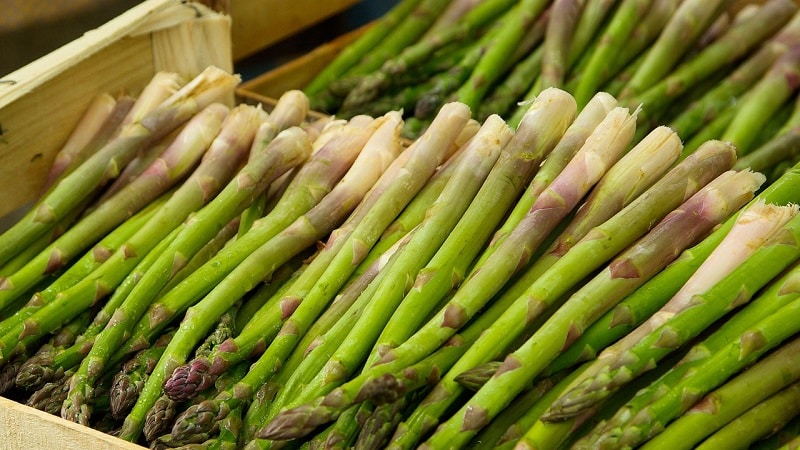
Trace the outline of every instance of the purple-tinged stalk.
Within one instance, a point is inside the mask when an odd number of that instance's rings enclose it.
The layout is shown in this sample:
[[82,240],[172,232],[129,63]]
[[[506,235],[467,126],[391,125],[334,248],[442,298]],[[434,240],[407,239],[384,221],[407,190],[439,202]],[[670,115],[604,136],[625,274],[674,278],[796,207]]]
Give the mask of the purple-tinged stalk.
[[[436,431],[422,447],[435,448],[445,442],[455,445],[464,443],[510,402],[527,381],[536,376],[561,349],[567,347],[586,327],[623,297],[665,266],[682,251],[743,205],[764,180],[763,175],[746,172],[730,172],[723,173],[659,222],[649,233],[614,259],[603,271],[572,295],[562,307],[518,349],[507,356],[498,372],[456,413]],[[502,322],[495,322],[494,327]]]

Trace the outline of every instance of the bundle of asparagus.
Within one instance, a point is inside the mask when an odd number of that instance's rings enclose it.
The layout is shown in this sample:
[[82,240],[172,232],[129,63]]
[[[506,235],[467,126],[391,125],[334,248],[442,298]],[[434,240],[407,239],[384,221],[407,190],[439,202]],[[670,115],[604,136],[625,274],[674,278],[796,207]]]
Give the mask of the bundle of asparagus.
[[646,107],[638,117],[637,141],[660,124],[669,124],[686,143],[684,157],[704,142],[713,139],[733,142],[743,159],[738,165],[763,172],[773,181],[797,160],[794,129],[798,125],[797,94],[799,61],[800,15],[796,1],[780,0],[761,2],[643,0],[494,0],[479,2],[472,0],[401,0],[385,15],[374,22],[304,87],[315,109],[345,117],[361,113],[376,115],[400,107],[406,112],[405,136],[417,137],[444,102],[457,101],[469,105],[479,120],[498,113],[515,127],[526,110],[526,103],[550,86],[571,92],[582,109],[597,91],[609,92],[617,97],[621,105],[631,108]]
[[[286,92],[269,113],[256,106],[220,104],[239,80],[213,67],[186,84],[171,74],[158,74],[137,99],[98,96],[57,158],[40,199],[30,213],[0,236],[0,393],[62,417],[156,448],[281,448],[285,446],[381,448],[446,448],[512,446],[523,448],[615,448],[638,445],[725,446],[769,439],[770,430],[792,430],[797,394],[797,262],[800,257],[800,167],[793,167],[774,181],[741,165],[734,144],[713,139],[687,151],[677,132],[663,125],[642,133],[643,108],[628,109],[609,93],[596,93],[583,105],[565,90],[547,86],[530,102],[516,127],[495,114],[477,123],[465,102],[444,103],[419,139],[404,142],[401,111],[306,122],[309,100],[301,91]],[[534,23],[537,19],[510,14],[504,21]],[[743,427],[753,430],[744,438],[736,431]],[[773,165],[788,161],[772,153]]]

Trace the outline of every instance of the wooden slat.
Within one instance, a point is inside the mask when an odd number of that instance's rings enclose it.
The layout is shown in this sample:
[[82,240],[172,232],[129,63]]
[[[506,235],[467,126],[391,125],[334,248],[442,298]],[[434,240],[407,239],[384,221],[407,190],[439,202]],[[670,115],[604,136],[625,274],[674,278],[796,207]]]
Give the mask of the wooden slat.
[[232,36],[234,60],[238,60],[282,39],[344,10],[359,0],[293,0],[289,2],[282,0],[229,0],[226,5],[233,20]]
[[63,450],[144,450],[144,447],[127,442],[109,435],[62,419],[46,413],[14,402],[0,396],[0,447],[7,450],[54,449]]
[[96,93],[107,92],[114,94],[126,90],[135,95],[160,70],[176,71],[187,78],[193,77],[208,65],[213,64],[227,70],[233,68],[230,53],[230,20],[201,5],[184,3],[180,0],[148,0],[95,30],[18,70],[0,80],[0,178],[0,217],[30,202],[39,191],[44,176],[56,153]]

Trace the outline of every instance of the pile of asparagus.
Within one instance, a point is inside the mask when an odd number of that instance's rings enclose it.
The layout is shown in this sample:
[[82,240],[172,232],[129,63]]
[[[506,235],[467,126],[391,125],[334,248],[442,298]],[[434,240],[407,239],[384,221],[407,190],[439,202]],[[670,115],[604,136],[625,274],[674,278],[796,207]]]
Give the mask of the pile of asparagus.
[[[403,0],[361,34],[303,89],[312,100],[312,108],[346,117],[361,113],[376,115],[402,108],[406,117],[406,136],[417,137],[444,102],[455,101],[467,104],[480,120],[497,113],[515,127],[526,110],[525,103],[550,86],[572,92],[581,109],[596,92],[604,91],[616,96],[620,103],[632,109],[644,104],[637,135],[639,139],[658,125],[670,125],[686,143],[688,153],[710,138],[734,142],[742,156],[752,152],[776,135],[795,142],[800,116],[796,93],[800,63],[800,16],[797,3],[791,0],[768,0],[764,2],[734,2],[727,0],[486,0]],[[773,150],[752,159],[765,171],[776,158]],[[796,148],[790,158],[776,157],[785,163],[768,174],[772,180],[796,160]],[[762,133],[750,134],[748,129],[763,129]]]
[[637,138],[641,109],[625,108],[610,93],[596,93],[583,107],[565,90],[547,87],[529,103],[516,127],[494,113],[478,123],[466,103],[445,102],[420,138],[409,143],[400,136],[405,123],[400,112],[306,121],[310,100],[300,91],[286,92],[268,114],[259,106],[225,106],[239,78],[212,67],[186,83],[174,74],[158,73],[137,98],[102,95],[94,100],[55,160],[40,197],[29,213],[0,235],[0,393],[46,411],[155,448],[497,448],[619,448],[628,446],[734,448],[760,441],[765,446],[800,435],[800,319],[800,215],[800,166],[790,168],[774,182],[743,164],[733,144],[711,139],[688,153],[674,130],[662,125]]

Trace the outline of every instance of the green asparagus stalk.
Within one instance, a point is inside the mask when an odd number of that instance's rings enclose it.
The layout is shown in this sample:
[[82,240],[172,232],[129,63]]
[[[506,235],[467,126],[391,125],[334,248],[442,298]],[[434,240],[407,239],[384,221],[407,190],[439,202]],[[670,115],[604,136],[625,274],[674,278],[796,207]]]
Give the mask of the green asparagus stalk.
[[692,448],[717,430],[796,380],[800,377],[796,364],[797,358],[793,357],[799,345],[797,339],[780,346],[777,350],[703,398],[668,426],[660,433],[645,444],[645,448],[662,448],[670,444],[678,448]]
[[614,61],[616,65],[615,72],[619,73],[629,66],[633,66],[632,62],[636,60],[640,57],[644,58],[644,54],[648,51],[656,40],[662,33],[669,21],[674,15],[681,1],[669,0],[661,0],[652,3],[645,16],[635,27],[631,33],[627,44],[616,57]]
[[640,392],[614,415],[602,428],[594,431],[592,436],[598,436],[603,434],[603,441],[614,445],[624,424],[639,411],[661,396],[682,380],[684,375],[703,363],[710,355],[714,354],[759,321],[771,314],[777,309],[796,299],[796,278],[799,270],[793,269],[771,284],[764,293],[758,296],[739,313],[733,316],[722,324],[715,332],[701,342],[693,346],[681,361],[655,384]]
[[151,348],[142,350],[136,354],[122,365],[121,370],[115,374],[109,394],[111,413],[115,419],[122,419],[133,405],[147,377],[152,371],[163,352],[169,339],[173,336],[175,332],[167,332]]
[[[529,213],[495,253],[478,271],[474,269],[447,305],[432,319],[403,344],[384,353],[374,367],[380,367],[395,359],[403,348],[425,332],[435,333],[436,341],[428,338],[424,344],[415,345],[416,355],[429,354],[456,332],[511,276],[520,267],[526,263],[530,255],[553,227],[569,212],[585,193],[621,155],[632,137],[635,118],[623,108],[616,108],[598,127],[602,132],[592,134],[581,149],[533,205]],[[300,428],[292,422],[292,412],[288,411],[284,417],[278,416],[262,433],[267,437],[293,437],[291,433]],[[346,403],[350,397],[342,397]]]
[[361,404],[347,410],[328,430],[323,444],[325,448],[332,449],[348,449],[353,448],[359,434],[360,429],[368,417],[375,409],[375,405]]
[[[796,332],[796,328],[791,319],[797,313],[800,302],[796,299],[777,310],[773,314],[757,323],[717,351],[700,364],[694,366],[692,371],[686,373],[679,383],[673,386],[667,394],[656,399],[631,419],[623,429],[621,442],[629,445],[649,439],[665,428],[668,423],[677,417],[708,392],[722,384],[727,379]],[[756,383],[760,388],[769,389],[765,379]],[[748,394],[755,395],[755,390],[751,387]]]
[[679,115],[670,122],[670,127],[674,129],[686,140],[705,124],[709,122],[754,84],[772,65],[800,36],[796,30],[800,24],[800,16],[797,16],[784,26],[775,36],[764,43],[761,48],[736,67],[736,69],[717,86],[701,97],[693,102]]
[[[634,330],[618,341],[604,350],[598,357],[598,362],[594,367],[598,367],[606,361],[612,361],[673,316],[691,307],[694,296],[702,294],[740,265],[793,217],[797,212],[797,207],[768,205],[762,202],[756,202],[739,215],[729,233],[681,288],[668,302]],[[597,375],[591,369],[586,375]]]
[[[691,266],[684,272],[688,273],[682,281],[680,290],[676,289],[672,297],[677,303],[695,293],[700,293],[706,290],[732,269],[740,264],[774,232],[776,226],[782,226],[791,214],[791,208],[767,206],[759,199],[736,217],[732,227],[708,255],[693,254],[697,249],[687,250],[678,260],[690,264],[692,260],[698,260],[696,267]],[[595,358],[599,350],[617,341],[617,343],[605,350],[606,355],[623,345],[619,340],[647,318],[657,313],[658,309],[669,300],[664,294],[669,291],[662,280],[668,280],[674,269],[670,268],[655,277],[643,287],[621,302],[597,321],[571,346],[550,364],[550,370],[556,372],[581,361]],[[627,343],[635,342],[635,338],[626,338]]]
[[[646,193],[608,221],[592,230],[589,234],[529,287],[519,301],[510,297],[513,305],[509,307],[502,325],[491,327],[479,341],[490,342],[481,348],[476,347],[477,343],[462,357],[463,365],[450,370],[456,375],[492,358],[491,354],[509,344],[523,327],[518,318],[527,315],[528,299],[535,298],[547,304],[565,293],[569,287],[594,270],[594,265],[586,266],[586,262],[594,257],[598,266],[612,257],[636,238],[645,233],[652,223],[651,216],[655,208],[663,208],[667,204],[673,207],[682,202],[687,194],[686,188],[697,189],[718,173],[731,165],[734,157],[732,149],[727,145],[716,144],[708,146],[689,163],[683,163],[672,170]],[[599,245],[599,239],[592,236],[621,236],[624,231],[631,232],[636,224],[637,233],[620,242],[613,242],[611,246]],[[585,272],[572,274],[575,279],[564,279],[561,265],[574,268],[583,267]],[[444,409],[448,403],[432,397],[426,409]],[[422,435],[422,430],[413,430],[412,436]],[[663,210],[655,212],[659,218],[668,211]],[[415,437],[411,437],[411,442],[405,442],[405,446],[413,445]],[[428,420],[418,420],[414,423],[424,422],[431,426]],[[684,184],[694,177],[696,181]],[[362,380],[351,383],[356,386]],[[437,417],[435,412],[427,416]],[[375,372],[381,367],[376,365]]]
[[593,190],[575,216],[542,255],[502,294],[506,297],[518,297],[565,254],[594,227],[600,225],[629,204],[661,177],[664,173],[675,161],[680,151],[680,140],[674,132],[665,127],[660,127],[654,130],[624,156],[618,163],[614,165]]
[[[539,373],[561,348],[568,346],[577,335],[623,296],[661,269],[689,245],[744,204],[763,181],[763,176],[746,172],[726,172],[707,185],[672,213],[668,215],[644,237],[609,264],[608,269],[602,272],[574,294],[528,341],[507,357],[496,375],[479,391],[423,445],[437,446],[444,439],[452,443],[464,442],[481,428],[519,392],[525,381]],[[501,319],[492,326],[498,326],[503,323]]]
[[792,17],[798,8],[792,1],[771,0],[766,3],[750,18],[730,30],[691,59],[675,68],[670,75],[631,100],[632,104],[644,104],[648,116],[657,116],[675,98],[682,94],[689,88],[721,68],[739,59],[754,47],[770,37]]
[[[543,48],[539,47],[518,63],[514,65],[507,77],[493,89],[479,107],[477,117],[484,118],[493,113],[499,114],[505,117],[519,100],[524,100],[523,96],[532,85],[541,69],[543,58]],[[511,127],[516,129],[527,109],[519,106],[507,121]]]
[[[116,251],[143,225],[152,217],[165,200],[166,195],[153,201],[102,239],[76,261],[54,281],[52,281],[32,295],[26,304],[18,308],[7,308],[14,314],[0,322],[0,334],[5,333],[12,326],[30,315],[43,305],[54,299],[57,294],[75,284],[88,275],[103,263]],[[25,295],[21,299],[26,300]]]
[[[150,249],[191,211],[192,203],[181,202],[179,198],[172,197],[172,201],[159,206],[157,213],[150,218],[145,226],[120,246],[119,250],[107,257],[91,274],[87,274],[76,284],[69,283],[62,286],[64,290],[51,292],[56,295],[41,296],[37,302],[31,304],[6,322],[4,333],[9,340],[4,347],[5,355],[9,355],[15,348],[7,343],[17,343],[23,338],[18,334],[23,333],[29,343],[58,326],[62,322],[70,319],[114,288]],[[180,166],[181,160],[173,161],[178,155],[172,153],[167,166],[160,163],[154,165],[153,177],[157,179],[159,172],[164,176],[169,175],[169,166]],[[199,137],[201,148],[206,148],[213,136]],[[45,321],[31,328],[39,315],[43,316]],[[197,146],[197,138],[184,142],[190,146]],[[65,304],[71,308],[68,313],[64,309]],[[181,145],[175,150],[179,153]]]
[[[447,148],[467,120],[468,112],[465,106],[456,103],[446,105],[437,117],[427,135],[409,148],[408,160],[390,170],[405,168],[396,175],[388,171],[386,180],[382,177],[365,202],[343,228],[338,230],[326,247],[326,251],[316,257],[314,264],[318,261],[328,268],[288,319],[283,324],[280,332],[244,379],[233,389],[215,399],[215,405],[207,405],[211,410],[223,413],[231,405],[246,401],[254,390],[274,372],[289,355],[329,299],[328,284],[334,282],[341,286],[338,280],[343,267],[350,267],[363,257],[352,254],[351,244],[341,245],[348,242],[363,242],[368,249],[389,222],[409,200],[405,192],[409,189],[413,193],[419,190],[425,179],[448,153]],[[397,183],[399,179],[407,179],[407,187]],[[382,213],[387,207],[391,208],[388,216]],[[293,296],[286,296],[287,300],[296,302]],[[400,206],[394,201],[401,197]],[[377,226],[370,223],[379,221]],[[221,365],[211,366],[218,369]]]
[[665,77],[679,62],[685,52],[689,50],[728,2],[720,0],[710,1],[690,0],[682,3],[671,17],[663,31],[659,34],[658,38],[648,51],[644,61],[621,94],[620,98],[626,98],[637,95]]
[[45,233],[87,195],[106,180],[115,176],[118,169],[130,161],[138,151],[157,141],[187,121],[198,112],[219,98],[230,93],[232,89],[238,82],[238,78],[230,75],[215,67],[210,67],[148,114],[140,121],[125,127],[118,137],[112,140],[74,171],[57,184],[38,206],[0,236],[0,264],[4,263],[16,253]]
[[122,106],[131,107],[132,103],[126,98],[120,108],[116,108],[117,100],[107,92],[94,97],[73,129],[67,140],[56,155],[42,187],[42,195],[46,192],[60,179],[73,168],[88,157],[92,153],[83,151],[93,143],[99,141],[98,137],[107,121],[113,123],[115,116],[120,117],[116,113],[122,110]]
[[795,127],[776,137],[752,152],[738,159],[736,166],[738,168],[750,168],[751,170],[764,172],[775,166],[783,161],[792,160],[800,154],[800,129]]
[[[726,109],[718,114],[714,119],[695,134],[692,138],[685,142],[684,147],[683,155],[688,155],[695,152],[705,141],[719,139],[723,134],[733,119],[736,113],[736,109],[734,105],[729,105]],[[745,98],[749,94],[745,94]]]
[[[452,143],[468,120],[468,110],[461,104],[448,104],[433,123],[428,136],[420,141],[415,150],[431,153],[422,157],[412,158],[407,162],[400,176],[408,179],[405,184],[397,180],[369,212],[365,218],[345,240],[350,245],[344,245],[326,271],[345,273],[338,287],[342,285],[354,267],[377,239],[379,235],[428,179],[436,166],[444,160]],[[251,272],[261,280],[272,264],[265,264],[258,258],[262,254],[274,259],[284,258],[286,251],[280,247],[273,249],[271,244],[261,247],[246,259],[258,262],[257,267],[243,263],[219,285],[202,301],[187,311],[187,320],[195,322],[197,326],[181,328],[187,332],[178,335],[171,343],[145,388],[132,412],[126,419],[121,436],[132,440],[139,434],[143,415],[158,395],[163,381],[177,365],[185,362],[186,354],[185,345],[194,341],[204,328],[202,320],[217,315],[216,311],[222,306],[228,306],[231,289],[235,292],[248,289],[253,282]],[[335,225],[331,223],[331,219],[339,220],[334,213],[345,215],[348,209],[341,204],[347,200],[333,199],[329,210],[316,209],[322,217],[307,214],[303,221],[285,231],[287,245],[298,245],[300,231],[310,225],[312,229],[304,233],[311,238],[303,247],[328,234]],[[314,309],[311,320],[318,315],[319,305],[314,305],[307,296],[299,306],[295,302],[286,304],[293,318],[304,304]],[[245,402],[255,390],[251,387],[246,391],[234,389],[237,395],[245,394]],[[356,192],[344,196],[352,200],[360,201],[359,189],[353,188]],[[296,330],[296,323],[289,320],[283,324]],[[282,239],[273,239],[275,246],[283,244]],[[254,377],[261,375],[252,370],[247,375]],[[363,183],[362,179],[347,183]],[[352,188],[346,185],[347,191]]]
[[4,307],[18,295],[43,278],[46,274],[54,272],[67,265],[78,254],[93,242],[91,236],[103,236],[175,184],[189,172],[207,149],[228,113],[228,108],[217,103],[205,109],[190,121],[174,142],[140,177],[76,224],[18,271],[0,281],[4,289],[0,293],[0,308]]
[[563,90],[547,89],[531,105],[516,133],[501,154],[498,162],[459,223],[431,260],[416,276],[414,284],[382,332],[371,354],[369,364],[373,363],[381,354],[398,345],[419,327],[440,299],[460,283],[472,262],[486,243],[514,200],[528,181],[543,158],[550,160],[550,152],[562,138],[574,114],[575,103]]
[[[199,358],[175,371],[165,386],[166,392],[175,399],[183,399],[188,395],[194,395],[212,383],[214,377],[205,377],[204,371],[194,369],[200,366],[207,369],[211,366],[210,362],[219,363],[224,359],[228,365],[242,360],[254,351],[257,346],[263,345],[276,335],[282,323],[297,305],[298,299],[286,292],[276,301],[270,303],[270,307],[259,310],[246,326],[235,340],[230,341],[217,349],[207,357]],[[386,116],[384,122],[369,141],[362,141],[360,154],[338,186],[316,206],[310,210],[308,214],[319,214],[314,210],[321,211],[340,206],[349,197],[354,197],[356,201],[370,188],[382,171],[400,150],[398,135],[401,121],[398,112]],[[191,390],[184,386],[185,381],[194,378],[205,380]],[[313,272],[306,271],[295,283],[313,276]],[[338,149],[336,140],[332,140],[331,150]],[[321,165],[318,169],[325,169],[325,165]],[[290,291],[296,287],[291,286]]]
[[[359,78],[380,68],[383,63],[410,45],[416,42],[431,26],[448,5],[451,0],[422,0],[416,4],[413,10],[373,47],[369,51],[364,53],[358,62],[347,70],[340,79],[332,81],[330,87],[331,91],[335,93],[346,93],[349,89],[342,89],[336,86],[342,84],[348,87],[356,86]],[[346,99],[343,105],[347,105]]]
[[[122,304],[116,310],[110,324],[96,339],[92,349],[73,377],[70,401],[78,406],[91,397],[91,385],[103,371],[113,354],[127,337],[133,327],[172,275],[182,268],[232,217],[243,209],[241,202],[242,196],[248,196],[248,190],[238,188],[245,183],[234,182],[206,207],[193,217],[145,273]],[[202,175],[227,180],[236,168],[236,164],[224,165],[220,162],[227,160],[232,162],[241,160],[231,155],[243,156],[252,145],[259,123],[258,110],[249,107],[232,116],[209,154],[208,167],[215,171]],[[254,183],[262,188],[281,173],[269,173],[279,165],[271,158],[263,154],[255,157],[237,175],[238,180],[259,180]],[[285,126],[282,122],[282,115],[273,114],[273,121],[261,126],[257,145],[266,150],[271,140],[263,131]],[[257,193],[250,191],[249,198]],[[263,153],[256,148],[255,154]],[[289,101],[294,106],[296,101]],[[288,108],[294,110],[297,106]]]
[[557,0],[553,3],[544,43],[541,66],[541,88],[553,87],[562,88],[568,67],[569,48],[586,0]]
[[768,436],[776,430],[782,427],[800,413],[798,406],[800,398],[800,383],[795,383],[759,404],[724,427],[701,444],[696,448],[705,450],[720,449],[744,449],[760,438]]
[[[165,204],[154,217],[125,244],[124,251],[117,252],[90,276],[66,291],[62,292],[56,300],[50,303],[13,330],[6,334],[5,338],[22,345],[39,335],[50,330],[60,322],[67,319],[90,305],[98,298],[118,285],[129,271],[157,244],[161,237],[167,235],[196,205],[200,205],[206,200],[205,195],[207,189],[217,189],[214,185],[222,184],[213,178],[199,179],[200,183],[185,183],[182,189]],[[281,173],[287,169],[286,165],[296,164],[306,156],[302,145],[294,145],[299,139],[292,140],[288,137],[277,144],[275,154],[277,160],[281,161],[271,170]],[[13,345],[5,344],[2,351],[10,353],[13,349]],[[280,157],[285,153],[289,154],[284,158]],[[297,135],[304,137],[298,130]]]
[[[313,406],[295,408],[294,413],[302,415],[308,432],[317,425],[336,419],[341,412],[357,402],[372,401],[380,404],[394,402],[402,397],[438,380],[439,374],[444,373],[478,337],[484,329],[500,316],[509,304],[509,301],[498,301],[485,311],[461,333],[451,337],[445,345],[429,356],[401,371],[387,373],[364,384],[351,402],[343,402],[339,399],[337,390],[314,402]],[[320,345],[314,349],[324,355],[327,351]],[[289,392],[293,386],[287,384],[284,392]],[[349,325],[342,328],[349,329]]]
[[475,110],[489,88],[504,72],[504,66],[502,62],[506,59],[528,28],[532,26],[548,5],[548,0],[523,0],[511,10],[517,10],[508,19],[503,21],[503,25],[482,57],[467,81],[455,94],[455,98]]
[[318,73],[312,81],[304,87],[304,92],[315,102],[316,95],[328,88],[329,84],[339,78],[351,67],[356,64],[367,53],[381,41],[412,12],[420,0],[404,0],[396,5],[379,19],[354,42],[344,48],[331,63]]
[[604,80],[609,78],[610,73],[605,73],[609,68],[609,62],[613,60],[616,53],[625,45],[635,26],[647,13],[651,3],[638,0],[624,0],[616,10],[609,23],[599,39],[598,44],[592,51],[588,64],[582,72],[579,82],[574,91],[576,100],[581,107],[586,104]]
[[139,262],[132,272],[114,292],[97,313],[73,344],[65,348],[39,355],[35,355],[22,366],[17,377],[17,383],[29,389],[39,389],[41,385],[61,376],[66,371],[73,372],[90,350],[96,337],[103,329],[111,318],[112,314],[121,303],[133,287],[140,274],[153,263],[158,253],[164,249],[177,232],[173,231]]
[[392,433],[402,419],[402,414],[409,403],[406,396],[391,403],[377,406],[372,414],[367,418],[360,431],[353,449],[364,450],[377,450],[385,447],[391,437]]
[[[379,257],[362,276],[350,283],[337,297],[332,305],[315,321],[276,375],[269,383],[279,395],[277,397],[273,394],[269,404],[259,408],[259,418],[251,420],[246,431],[249,440],[267,418],[274,414],[273,410],[278,409],[279,405],[286,402],[286,397],[290,398],[295,384],[305,382],[299,374],[308,368],[311,355],[326,352],[326,347],[330,346],[332,351],[343,341],[349,330],[357,321],[367,302],[371,299],[371,293],[361,294],[365,289],[374,291],[378,283],[370,283],[377,274],[391,263],[395,253],[407,243],[413,232]],[[311,372],[312,377],[318,370],[324,361],[320,361]]]
[[608,16],[617,6],[617,0],[586,0],[585,5],[581,13],[575,28],[574,35],[571,40],[568,55],[568,71],[574,71],[575,64],[584,53],[589,45],[595,38],[597,31],[601,27]]
[[375,342],[394,311],[403,300],[407,284],[436,252],[459,221],[491,170],[501,151],[514,134],[500,117],[495,115],[488,119],[468,145],[464,158],[437,200],[430,208],[425,219],[388,269],[383,271],[375,282],[379,284],[366,308],[341,345],[328,359],[321,371],[307,384],[300,395],[295,394],[294,402],[299,403],[325,394],[347,378],[366,358],[370,348]]
[[[606,364],[599,370],[597,375],[582,382],[563,398],[561,404],[573,411],[606,396],[685,342],[699,333],[733,306],[746,303],[755,292],[769,281],[798,257],[796,249],[791,240],[798,220],[796,215],[763,246],[756,251],[743,263],[705,293],[695,296],[692,302],[695,306],[675,315],[630,349],[621,354],[610,364]],[[753,273],[753,267],[759,267],[758,273]],[[625,375],[612,378],[623,371]]]
[[420,41],[403,49],[401,53],[385,62],[379,70],[363,78],[359,83],[348,95],[345,102],[352,105],[362,105],[367,103],[377,96],[380,91],[391,85],[392,79],[429,59],[435,51],[451,43],[465,39],[506,11],[516,3],[512,0],[492,0],[482,2],[470,11],[458,21],[449,26],[444,27]]
[[491,241],[488,246],[488,251],[484,252],[477,265],[482,265],[484,261],[503,241],[513,230],[527,213],[541,194],[554,179],[562,172],[564,168],[585,143],[587,139],[610,112],[617,106],[614,98],[604,93],[598,93],[580,113],[566,131],[561,139],[545,160],[526,190],[501,227],[495,231]]
[[68,393],[69,375],[68,373],[61,378],[47,383],[40,388],[31,395],[26,402],[26,405],[53,415],[58,415],[63,401]]
[[766,124],[766,119],[777,111],[779,107],[784,104],[797,88],[796,78],[800,59],[800,48],[791,48],[780,58],[776,62],[764,76],[752,89],[752,95],[740,104],[735,116],[722,137],[734,143],[740,154],[748,154],[752,149],[752,145],[757,136],[753,130],[758,130]]

